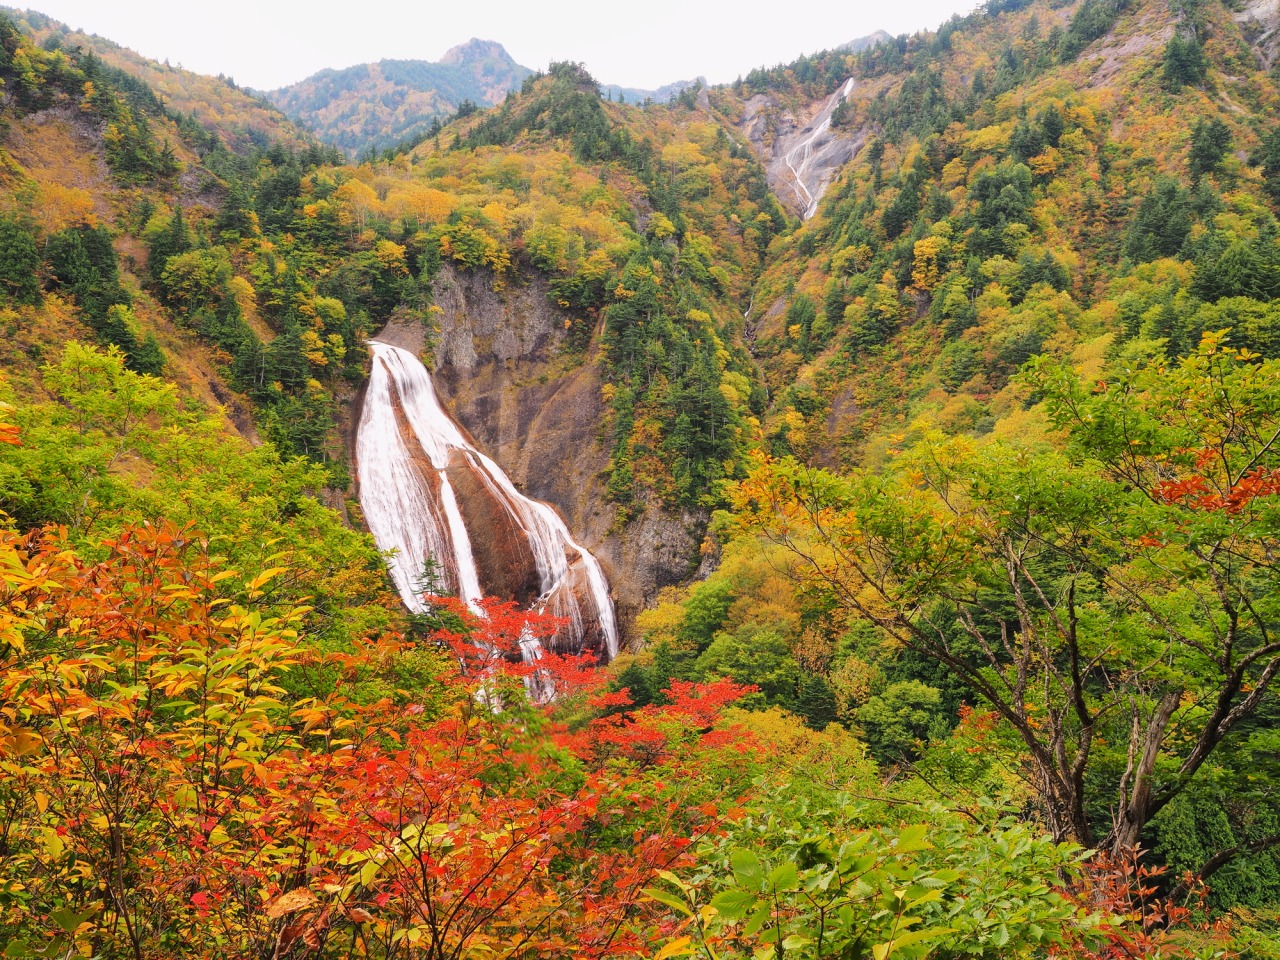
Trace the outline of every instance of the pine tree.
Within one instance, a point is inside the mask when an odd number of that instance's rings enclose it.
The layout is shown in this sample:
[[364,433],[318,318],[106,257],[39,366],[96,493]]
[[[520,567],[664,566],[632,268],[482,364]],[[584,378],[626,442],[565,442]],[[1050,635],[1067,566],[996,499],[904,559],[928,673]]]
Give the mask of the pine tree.
[[1206,77],[1207,65],[1200,40],[1196,37],[1185,38],[1176,34],[1169,42],[1166,48],[1162,77],[1164,86],[1172,92],[1177,92],[1184,86],[1198,86],[1204,83]]
[[1188,191],[1175,181],[1161,179],[1141,202],[1125,243],[1125,255],[1139,263],[1176,255],[1180,251],[1192,229],[1191,199]]
[[154,334],[148,333],[133,353],[129,356],[128,367],[138,373],[159,376],[163,373],[165,362],[164,355]]
[[153,281],[159,282],[168,260],[172,257],[189,251],[192,247],[192,240],[186,225],[181,205],[176,205],[167,226],[153,237],[149,246],[148,263],[148,270]]
[[1232,140],[1230,128],[1219,118],[1215,117],[1209,120],[1200,119],[1193,129],[1188,157],[1188,164],[1193,180],[1198,182],[1201,177],[1218,169],[1230,148]]
[[1255,156],[1254,162],[1260,164],[1263,181],[1263,188],[1274,204],[1280,205],[1280,130],[1274,130],[1264,138],[1261,148]]
[[790,706],[793,712],[804,718],[806,725],[812,729],[820,731],[838,720],[836,698],[831,688],[823,676],[819,674],[804,674],[794,700]]
[[40,299],[40,287],[38,274],[41,260],[35,241],[30,232],[22,224],[10,217],[0,217],[0,290],[16,303],[33,304]]

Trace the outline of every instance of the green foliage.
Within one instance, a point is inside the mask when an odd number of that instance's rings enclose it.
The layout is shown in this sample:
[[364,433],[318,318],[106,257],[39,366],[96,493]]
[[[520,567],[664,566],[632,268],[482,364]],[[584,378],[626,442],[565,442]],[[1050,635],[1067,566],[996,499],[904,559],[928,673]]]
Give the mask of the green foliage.
[[1139,262],[1174,256],[1181,251],[1192,229],[1193,222],[1190,193],[1174,180],[1163,179],[1157,181],[1150,192],[1141,201],[1125,242],[1125,254]]
[[899,236],[915,219],[921,207],[921,187],[923,178],[913,170],[903,181],[895,199],[886,209],[882,220],[882,224],[886,237],[891,240]]
[[677,636],[682,643],[695,650],[702,651],[711,645],[712,640],[723,624],[734,598],[734,586],[726,579],[705,582],[697,586],[683,606],[683,618],[677,630]]
[[[1280,492],[1272,440],[1280,407],[1276,361],[1225,348],[1223,333],[1207,334],[1199,351],[1173,365],[1145,354],[1138,343],[1112,367],[1084,382],[1071,368],[1041,358],[1024,377],[1045,399],[1047,419],[1067,433],[1064,449],[1037,448],[1003,442],[926,439],[885,474],[863,471],[846,480],[787,461],[764,465],[734,496],[745,525],[794,550],[802,588],[834,591],[845,608],[957,676],[997,712],[1038,772],[1031,778],[1043,816],[1059,836],[1120,851],[1150,840],[1153,818],[1191,785],[1252,747],[1254,722],[1264,729],[1274,708],[1275,651],[1267,628],[1276,596],[1269,556],[1279,531],[1273,502]],[[876,691],[858,716],[878,749],[904,751],[936,713],[938,691],[906,684],[892,692]],[[1162,679],[1149,686],[1128,681],[1149,663]]]
[[1169,90],[1176,93],[1184,86],[1202,86],[1206,78],[1208,65],[1203,52],[1203,46],[1197,34],[1185,37],[1179,31],[1170,39],[1165,51],[1162,76],[1164,86]]
[[[651,484],[669,474],[671,480],[658,486],[666,499],[685,505],[714,503],[717,483],[728,475],[740,453],[742,412],[750,385],[719,337],[703,299],[685,283],[662,284],[658,270],[670,274],[675,251],[660,239],[650,240],[645,255],[637,255],[627,264],[611,304],[605,309],[604,339],[606,370],[618,386],[614,393],[615,438],[614,465],[629,463],[635,480],[638,465]],[[635,494],[620,489],[618,500],[625,505]]]
[[870,697],[855,715],[864,732],[867,743],[874,756],[884,763],[908,762],[918,757],[928,740],[946,735],[949,727],[940,710],[942,694],[935,688],[913,680],[888,685],[880,694]]
[[1032,173],[1024,164],[1005,161],[994,168],[983,172],[976,178],[970,189],[971,197],[977,205],[973,217],[974,228],[969,245],[971,252],[978,257],[988,257],[996,255],[1017,256],[1008,234],[1011,225],[1028,223],[1031,200]]
[[1188,159],[1188,167],[1193,181],[1197,181],[1206,174],[1217,171],[1231,147],[1232,141],[1231,128],[1220,118],[1215,117],[1210,119],[1199,119],[1192,130]]
[[1254,161],[1260,165],[1263,182],[1263,189],[1274,205],[1280,205],[1280,131],[1272,131],[1264,137],[1258,154],[1254,157]]
[[[691,918],[686,950],[699,957],[822,957],[839,956],[923,958],[943,947],[949,957],[1034,957],[1074,936],[1092,940],[1106,930],[1106,920],[1078,909],[1057,890],[1061,877],[1079,875],[1078,850],[1042,840],[1011,820],[977,823],[935,806],[925,822],[867,827],[879,818],[875,806],[832,790],[794,789],[789,785],[767,794],[767,801],[722,836],[699,848],[700,868],[682,875],[664,874],[665,885],[648,890],[650,896]],[[1016,856],[1019,866],[1010,869],[1009,857]]]
[[584,162],[633,157],[636,147],[624,131],[613,129],[602,108],[599,84],[578,63],[559,62],[551,64],[542,84],[535,84],[537,95],[520,102],[518,109],[511,99],[468,132],[466,143],[469,147],[510,144],[522,131],[542,131],[553,137],[569,139],[576,158]]
[[[1175,874],[1198,870],[1217,853],[1280,833],[1280,815],[1269,802],[1254,808],[1244,770],[1222,775],[1220,782],[1199,785],[1175,799],[1152,823],[1156,834],[1155,851]],[[1280,855],[1273,850],[1263,850],[1260,855],[1237,858],[1215,874],[1210,889],[1210,903],[1219,908],[1237,906],[1266,907],[1280,899]]]
[[1253,242],[1238,240],[1231,243],[1215,257],[1209,254],[1197,263],[1192,292],[1204,300],[1212,303],[1227,297],[1243,297],[1264,302],[1280,298],[1280,249],[1272,238],[1262,238]]
[[183,411],[174,386],[130,370],[117,350],[102,351],[72,342],[58,360],[41,369],[43,381],[54,401],[18,409],[23,442],[19,447],[0,447],[0,509],[22,530],[45,524],[66,524],[76,542],[89,552],[128,523],[171,521],[197,524],[233,563],[265,567],[287,553],[293,566],[292,596],[312,596],[314,621],[326,635],[349,637],[372,614],[360,608],[385,591],[381,559],[366,536],[353,532],[314,499],[314,492],[325,485],[325,471],[302,460],[283,460],[271,445],[254,448],[225,435],[219,422]]
[[56,288],[65,291],[75,298],[92,326],[103,323],[110,307],[129,304],[128,296],[121,286],[117,259],[109,231],[103,226],[80,225],[49,236],[45,252]]
[[11,302],[19,304],[36,304],[40,297],[39,271],[41,258],[32,233],[27,227],[13,218],[0,216],[0,287]]
[[126,370],[122,354],[115,348],[103,352],[71,342],[57,364],[43,368],[45,386],[58,402],[38,410],[24,410],[19,421],[27,438],[21,448],[4,448],[0,484],[0,508],[24,530],[45,524],[64,524],[79,530],[92,528],[104,511],[116,511],[130,498],[130,486],[113,468],[123,458],[147,456],[158,432],[176,423],[177,405],[173,387]]
[[118,262],[110,233],[105,227],[82,224],[49,236],[45,252],[54,287],[70,295],[80,308],[84,319],[103,344],[119,347],[132,369],[142,372],[155,372],[158,347],[153,337],[145,355],[137,337],[137,321],[130,309],[131,298],[121,285]]
[[695,677],[708,679],[722,677],[746,685],[756,685],[761,703],[765,705],[791,705],[800,685],[800,671],[784,638],[768,629],[718,634],[695,663]]
[[181,205],[176,205],[167,223],[163,225],[148,226],[149,243],[148,270],[153,281],[159,281],[167,267],[170,258],[188,252],[193,245]]

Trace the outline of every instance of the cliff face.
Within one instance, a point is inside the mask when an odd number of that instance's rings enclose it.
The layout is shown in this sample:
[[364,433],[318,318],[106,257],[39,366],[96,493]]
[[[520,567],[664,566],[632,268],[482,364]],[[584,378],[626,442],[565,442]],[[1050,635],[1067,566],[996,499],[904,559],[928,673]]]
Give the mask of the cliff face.
[[[575,537],[598,557],[610,582],[624,643],[631,639],[635,616],[665,586],[687,579],[698,565],[699,528],[704,518],[690,514],[675,517],[652,505],[621,531],[614,529],[615,512],[606,500],[602,474],[608,464],[608,449],[598,440],[606,412],[601,396],[601,380],[592,356],[584,359],[563,356],[564,318],[552,305],[542,283],[510,284],[496,292],[488,274],[459,272],[445,266],[435,284],[439,329],[434,338],[434,383],[441,400],[482,451],[492,456],[526,495],[549,503],[559,511]],[[388,324],[378,338],[420,354],[427,345],[426,330],[416,324]]]
[[854,93],[854,82],[850,79],[839,91],[805,109],[791,110],[775,94],[757,94],[744,103],[738,126],[765,167],[770,187],[789,211],[806,219],[816,211],[818,202],[837,173],[864,145],[869,135],[866,127],[850,130],[832,128],[831,118],[840,102]]

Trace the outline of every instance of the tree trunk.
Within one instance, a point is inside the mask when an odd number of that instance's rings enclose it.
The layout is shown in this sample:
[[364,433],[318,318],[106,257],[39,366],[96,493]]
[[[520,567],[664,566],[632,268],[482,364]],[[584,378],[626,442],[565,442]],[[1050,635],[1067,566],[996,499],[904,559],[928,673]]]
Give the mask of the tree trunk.
[[1151,815],[1152,778],[1169,721],[1181,701],[1181,691],[1171,691],[1162,698],[1148,725],[1142,746],[1142,752],[1133,770],[1133,782],[1127,798],[1123,796],[1119,797],[1121,809],[1105,844],[1115,856],[1138,847],[1142,833]]

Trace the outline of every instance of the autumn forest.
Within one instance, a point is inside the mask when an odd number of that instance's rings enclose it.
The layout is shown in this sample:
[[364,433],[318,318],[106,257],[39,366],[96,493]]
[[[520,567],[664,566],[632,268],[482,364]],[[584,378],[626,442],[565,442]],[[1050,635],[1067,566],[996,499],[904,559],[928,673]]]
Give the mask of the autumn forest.
[[[473,41],[437,62],[389,61],[320,75],[271,95],[160,63],[31,11],[0,9],[0,957],[173,958],[960,960],[1280,957],[1280,8],[1251,0],[991,0],[930,32],[845,43],[717,85],[678,84],[661,94],[607,87],[575,61],[522,68],[497,43]],[[388,480],[396,508],[372,500],[365,469],[377,384],[405,475]],[[410,359],[430,398],[381,380],[371,340]],[[385,513],[414,509],[428,519],[400,537],[421,554],[387,548]],[[427,415],[458,439],[433,447]]]

